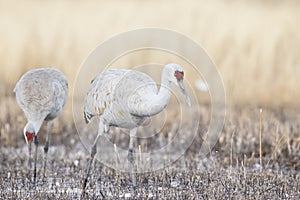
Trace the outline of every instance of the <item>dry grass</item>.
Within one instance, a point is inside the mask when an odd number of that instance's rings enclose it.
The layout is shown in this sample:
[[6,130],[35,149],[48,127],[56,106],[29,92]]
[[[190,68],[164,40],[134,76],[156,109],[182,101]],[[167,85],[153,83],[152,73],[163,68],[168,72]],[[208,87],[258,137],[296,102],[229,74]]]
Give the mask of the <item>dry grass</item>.
[[[298,105],[299,94],[296,87],[300,73],[299,47],[300,41],[299,29],[300,25],[299,2],[295,1],[208,1],[173,1],[169,0],[161,2],[153,1],[141,1],[132,0],[124,2],[119,0],[111,1],[56,1],[40,2],[32,0],[26,2],[12,1],[1,1],[0,12],[0,42],[2,47],[0,51],[0,72],[1,96],[4,90],[10,92],[20,75],[27,70],[35,67],[54,66],[66,73],[72,89],[77,69],[90,52],[99,44],[113,35],[125,31],[141,27],[160,27],[173,29],[189,36],[204,47],[218,67],[223,78],[229,103],[260,103],[266,105]],[[145,54],[141,57],[136,57],[124,63],[124,67],[134,66],[142,61],[143,63],[154,62],[169,62],[174,60],[165,60]]]
[[[300,134],[299,117],[296,111],[287,109],[277,110],[265,108],[263,114],[262,155],[263,168],[261,168],[259,153],[259,107],[237,107],[230,112],[218,143],[207,157],[200,156],[199,145],[204,141],[198,136],[183,157],[173,164],[155,172],[138,174],[137,178],[138,186],[136,194],[130,190],[131,180],[128,173],[124,173],[108,168],[100,162],[96,161],[85,199],[102,198],[100,190],[107,199],[123,198],[128,197],[142,199],[168,199],[172,198],[185,199],[222,199],[226,198],[241,199],[255,199],[259,198],[274,199],[280,198],[289,199],[296,199],[300,197],[299,175],[300,167],[299,163],[300,155]],[[5,121],[6,125],[0,136],[1,146],[0,166],[1,170],[0,179],[1,183],[0,190],[1,199],[14,198],[30,199],[34,198],[69,199],[77,199],[82,198],[81,187],[88,155],[81,143],[74,127],[69,127],[66,121],[55,122],[49,155],[48,176],[44,182],[40,176],[36,186],[33,185],[31,171],[26,167],[27,157],[26,147],[22,133],[18,130],[24,121],[20,114],[17,109],[15,115],[10,116],[10,121]],[[136,152],[138,152],[138,145],[146,146],[150,149],[161,141],[166,140],[173,134],[172,124],[169,118],[164,131],[146,144],[136,144]],[[112,132],[112,140],[119,146],[128,147],[128,136],[123,134],[116,136],[119,132]],[[199,136],[206,132],[209,120],[202,116],[200,121]],[[206,106],[201,109],[201,115],[207,116],[211,110]],[[41,169],[42,145],[39,149],[39,158],[38,169]],[[112,158],[116,157],[114,151],[105,153]],[[141,167],[143,163],[141,159],[136,158],[137,165]],[[45,136],[42,129],[40,136],[41,145]],[[18,117],[21,124],[14,123]]]

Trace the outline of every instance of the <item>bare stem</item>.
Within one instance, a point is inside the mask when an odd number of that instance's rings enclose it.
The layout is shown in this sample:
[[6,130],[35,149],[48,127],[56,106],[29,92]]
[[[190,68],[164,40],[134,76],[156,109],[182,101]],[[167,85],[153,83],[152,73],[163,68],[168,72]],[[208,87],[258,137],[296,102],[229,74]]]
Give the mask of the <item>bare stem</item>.
[[259,138],[260,144],[260,161],[261,171],[263,167],[262,160],[262,107],[260,110],[260,137],[259,135],[260,140]]

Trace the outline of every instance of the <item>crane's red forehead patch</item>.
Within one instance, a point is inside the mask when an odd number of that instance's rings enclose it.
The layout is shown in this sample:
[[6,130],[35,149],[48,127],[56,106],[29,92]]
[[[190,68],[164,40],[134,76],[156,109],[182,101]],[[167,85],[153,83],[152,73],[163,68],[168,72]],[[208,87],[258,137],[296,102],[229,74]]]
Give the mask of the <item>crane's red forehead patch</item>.
[[178,81],[182,80],[184,76],[184,72],[182,71],[175,71],[174,75]]
[[34,133],[26,132],[27,142],[29,142],[27,143],[32,142],[33,139],[35,135]]

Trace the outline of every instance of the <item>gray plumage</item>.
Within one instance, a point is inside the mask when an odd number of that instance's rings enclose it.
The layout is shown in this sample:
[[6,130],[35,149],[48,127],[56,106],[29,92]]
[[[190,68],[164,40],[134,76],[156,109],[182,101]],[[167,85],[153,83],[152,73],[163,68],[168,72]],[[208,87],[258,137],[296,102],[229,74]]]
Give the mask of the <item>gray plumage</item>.
[[[14,91],[16,95],[16,99],[19,106],[23,111],[28,121],[24,128],[24,135],[27,143],[29,143],[29,165],[31,168],[31,142],[34,136],[34,142],[36,146],[36,151],[37,151],[38,141],[37,135],[44,120],[48,122],[47,124],[48,126],[46,143],[44,149],[45,154],[44,159],[44,177],[45,175],[47,154],[48,150],[49,142],[49,137],[51,126],[51,121],[55,118],[61,113],[62,109],[66,102],[68,94],[68,82],[65,76],[59,71],[55,69],[49,68],[41,68],[28,71],[22,76],[15,86]],[[36,157],[35,159],[34,180],[36,177]],[[35,156],[37,157],[37,152]]]
[[91,84],[90,89],[86,95],[84,107],[84,116],[87,123],[90,121],[93,116],[100,115],[104,122],[109,126],[114,126],[131,129],[142,124],[149,115],[140,113],[140,115],[131,113],[131,108],[142,106],[143,98],[147,95],[157,95],[158,92],[156,84],[149,76],[141,72],[132,70],[125,70],[109,69],[97,75]]
[[183,82],[184,72],[180,66],[176,64],[168,64],[163,69],[161,77],[161,85],[159,91],[155,82],[146,74],[135,70],[115,69],[106,70],[99,74],[92,80],[89,91],[87,93],[84,104],[84,117],[86,122],[89,123],[93,116],[99,116],[100,120],[98,134],[91,149],[91,157],[88,163],[86,175],[83,185],[83,189],[85,189],[88,179],[92,162],[95,154],[96,154],[97,142],[102,133],[108,131],[110,126],[117,126],[117,127],[130,129],[130,138],[128,154],[128,158],[130,166],[130,172],[132,179],[133,187],[136,187],[135,175],[133,161],[133,143],[136,133],[137,127],[141,125],[146,121],[148,117],[158,114],[168,105],[171,95],[171,84],[173,83],[179,86],[189,105],[190,105],[190,99],[187,94]]
[[55,118],[61,113],[62,109],[66,102],[68,94],[68,83],[66,77],[59,71],[55,69],[46,68],[37,69],[31,70],[24,74],[21,78],[17,83],[14,89],[16,96],[17,103],[24,112],[29,123],[33,123],[36,134],[39,130],[41,125],[44,120],[49,121]]

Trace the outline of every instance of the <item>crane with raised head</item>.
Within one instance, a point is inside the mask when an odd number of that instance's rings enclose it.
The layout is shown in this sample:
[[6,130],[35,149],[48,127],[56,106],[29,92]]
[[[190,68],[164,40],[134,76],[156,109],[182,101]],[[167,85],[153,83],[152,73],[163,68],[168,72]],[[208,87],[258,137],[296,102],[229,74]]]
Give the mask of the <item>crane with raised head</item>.
[[90,157],[87,165],[86,174],[83,184],[83,190],[85,190],[90,174],[92,163],[97,150],[97,143],[100,137],[103,133],[108,132],[110,126],[125,128],[130,130],[130,138],[128,152],[129,169],[133,187],[135,189],[136,185],[133,150],[134,141],[138,127],[144,123],[148,118],[157,114],[164,110],[168,104],[171,96],[171,91],[170,87],[172,83],[174,83],[179,86],[187,101],[189,106],[191,106],[190,99],[183,84],[184,72],[182,68],[177,64],[172,64],[165,65],[162,71],[160,89],[158,90],[157,86],[153,79],[146,74],[135,70],[119,69],[108,69],[98,74],[92,81],[88,92],[85,98],[84,107],[84,116],[86,123],[89,123],[93,116],[99,116],[100,119],[98,133],[91,148]]

